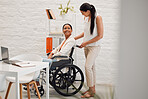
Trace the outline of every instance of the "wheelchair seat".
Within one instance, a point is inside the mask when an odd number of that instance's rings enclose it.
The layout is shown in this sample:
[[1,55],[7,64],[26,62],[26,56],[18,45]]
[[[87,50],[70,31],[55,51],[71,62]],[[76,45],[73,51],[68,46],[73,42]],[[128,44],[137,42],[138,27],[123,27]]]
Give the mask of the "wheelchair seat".
[[70,59],[66,59],[64,60],[60,60],[52,63],[51,67],[59,67],[65,64],[71,64],[71,60]]
[[[72,47],[71,51],[68,58],[68,56],[55,56],[51,59],[55,59],[56,57],[56,59],[60,58],[61,59],[57,61],[52,63],[51,67],[59,67],[65,64],[73,64],[74,59],[72,57],[74,51],[74,47]],[[48,55],[49,55],[49,54],[48,53]]]

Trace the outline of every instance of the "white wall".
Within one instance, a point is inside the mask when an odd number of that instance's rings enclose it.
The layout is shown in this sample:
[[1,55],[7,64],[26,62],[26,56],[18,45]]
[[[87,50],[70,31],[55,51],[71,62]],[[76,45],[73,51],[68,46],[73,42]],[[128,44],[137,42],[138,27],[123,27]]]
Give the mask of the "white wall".
[[[58,8],[60,3],[64,4],[69,0],[1,0],[0,3],[0,45],[7,46],[10,50],[10,55],[11,57],[22,53],[39,53],[40,55],[44,55],[45,53],[45,37],[47,36],[48,32],[48,21],[45,10],[47,8],[51,8],[55,14],[58,19],[59,17],[59,12]],[[74,6],[76,13],[76,35],[77,35],[82,32],[83,32],[83,16],[80,14],[79,7],[82,3],[87,2],[94,4],[96,8],[98,13],[102,16],[104,25],[104,38],[102,44],[102,48],[100,53],[96,61],[97,77],[97,83],[105,83],[114,84],[117,77],[117,73],[118,69],[117,67],[118,59],[117,51],[118,53],[119,28],[119,21],[120,5],[120,1],[118,0],[71,0],[71,5]],[[83,49],[77,49],[77,65],[81,67],[84,72],[84,60],[85,62],[84,56]],[[79,40],[76,44],[80,44],[83,40]],[[56,26],[61,27],[63,27],[58,24],[54,24]]]

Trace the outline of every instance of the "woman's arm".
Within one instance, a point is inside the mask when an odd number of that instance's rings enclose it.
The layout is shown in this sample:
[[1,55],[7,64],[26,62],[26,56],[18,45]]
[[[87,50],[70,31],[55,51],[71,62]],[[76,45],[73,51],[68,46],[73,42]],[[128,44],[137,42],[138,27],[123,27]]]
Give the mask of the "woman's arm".
[[72,39],[68,40],[65,45],[61,48],[60,52],[55,53],[54,56],[67,56],[69,53],[71,49],[75,44],[75,41],[73,37]]
[[79,35],[73,38],[76,40],[81,38],[84,37],[84,32]]
[[54,56],[53,55],[57,53],[60,47],[64,40],[63,40],[61,44],[57,47],[49,54],[48,59],[50,59]]
[[101,16],[97,16],[96,20],[97,30],[98,35],[92,39],[88,41],[84,42],[80,45],[80,48],[84,47],[88,44],[93,43],[101,39],[102,37],[103,39],[103,26],[102,17]]

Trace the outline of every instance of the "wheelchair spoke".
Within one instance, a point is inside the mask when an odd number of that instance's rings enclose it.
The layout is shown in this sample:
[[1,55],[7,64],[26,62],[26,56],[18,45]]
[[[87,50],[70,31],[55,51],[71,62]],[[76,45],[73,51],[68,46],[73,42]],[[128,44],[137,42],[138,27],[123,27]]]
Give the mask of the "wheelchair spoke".
[[60,83],[58,83],[58,87],[60,87]]
[[77,70],[76,74],[79,73],[79,70]]
[[67,95],[68,93],[68,88],[69,90],[68,84],[67,82]]
[[60,75],[59,75],[55,78],[60,78]]
[[81,80],[74,80],[77,81],[83,81]]
[[59,72],[63,75],[63,72],[60,70]]

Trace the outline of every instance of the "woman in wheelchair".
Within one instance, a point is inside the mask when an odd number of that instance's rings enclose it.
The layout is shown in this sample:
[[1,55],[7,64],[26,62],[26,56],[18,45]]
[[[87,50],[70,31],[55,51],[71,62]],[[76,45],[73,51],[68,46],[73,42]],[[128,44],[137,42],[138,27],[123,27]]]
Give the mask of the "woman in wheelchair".
[[48,59],[44,59],[43,61],[45,62],[49,62],[56,61],[56,59],[52,59],[56,56],[69,56],[71,49],[75,44],[75,39],[71,36],[72,32],[72,26],[69,24],[67,23],[63,25],[62,29],[65,36],[65,40],[63,40],[61,44],[57,47],[49,54],[48,55]]
[[49,62],[50,69],[49,70],[49,82],[52,87],[60,94],[64,96],[70,96],[75,94],[79,92],[81,89],[83,85],[84,81],[84,77],[83,73],[79,67],[73,64],[74,58],[73,60],[72,55],[74,50],[75,40],[72,36],[72,26],[69,24],[67,23],[63,25],[62,29],[65,36],[65,38],[60,45],[53,50],[49,55],[48,53],[48,58],[43,59],[43,62]]

